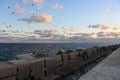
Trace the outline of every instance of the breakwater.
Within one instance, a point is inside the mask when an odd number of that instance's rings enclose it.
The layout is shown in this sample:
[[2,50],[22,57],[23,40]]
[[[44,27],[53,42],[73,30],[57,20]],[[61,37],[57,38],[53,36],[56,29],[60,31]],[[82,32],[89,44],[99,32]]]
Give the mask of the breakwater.
[[118,48],[118,49],[112,52],[113,53],[108,56],[106,56],[108,57],[103,60],[92,69],[88,72],[82,76],[78,79],[76,80],[120,80],[120,60],[119,62],[120,56],[120,48]]
[[90,62],[94,60],[95,60],[101,56],[106,54],[106,52],[113,51],[120,47],[120,45],[110,45],[108,46],[97,47],[89,48],[84,50],[82,49],[78,49],[75,51],[70,50],[64,51],[59,51],[57,55],[56,56],[52,56],[41,54],[33,55],[32,53],[28,54],[25,54],[16,56],[16,60],[12,60],[0,63],[0,80],[53,80],[57,79],[56,80],[60,77],[64,76],[78,69],[80,68],[78,67],[85,65]]

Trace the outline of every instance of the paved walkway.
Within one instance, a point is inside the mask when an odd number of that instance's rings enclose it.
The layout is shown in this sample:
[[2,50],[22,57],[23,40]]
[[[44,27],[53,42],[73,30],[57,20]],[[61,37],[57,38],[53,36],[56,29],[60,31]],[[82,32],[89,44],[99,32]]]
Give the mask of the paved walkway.
[[120,80],[120,48],[119,48],[115,51],[104,60],[101,62],[94,68],[79,79],[80,80]]

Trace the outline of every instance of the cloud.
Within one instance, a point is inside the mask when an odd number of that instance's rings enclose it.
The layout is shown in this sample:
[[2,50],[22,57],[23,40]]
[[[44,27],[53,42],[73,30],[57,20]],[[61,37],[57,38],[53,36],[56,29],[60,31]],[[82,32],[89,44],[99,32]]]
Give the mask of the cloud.
[[72,27],[68,30],[72,33],[77,32],[77,29],[74,27]]
[[108,24],[97,24],[95,25],[89,25],[88,28],[98,28],[106,30],[104,29],[108,29],[112,26]]
[[103,29],[109,29],[110,27],[110,25],[106,24],[104,24],[100,26],[102,30]]
[[120,30],[120,27],[114,27],[113,30]]
[[38,3],[37,7],[38,9],[42,9],[43,5],[43,3]]
[[17,3],[15,6],[17,10],[16,11],[11,13],[11,14],[20,15],[24,13],[25,11],[25,9],[20,7]]
[[95,24],[97,25],[89,25],[88,28],[99,28],[100,26],[100,24]]
[[52,29],[48,30],[36,30],[35,29],[34,34],[43,35],[50,34],[50,35],[54,34],[58,34],[59,32],[59,31],[55,29]]
[[0,30],[0,34],[1,33],[7,32],[4,30]]
[[52,4],[51,7],[53,9],[59,9],[63,8],[63,6],[59,4]]
[[29,3],[34,2],[32,3],[37,3],[37,7],[38,9],[42,9],[44,1],[45,0],[23,0],[23,3]]
[[24,3],[34,2],[35,3],[41,3],[45,0],[23,0]]
[[113,12],[115,10],[112,8],[108,8],[107,7],[106,12]]
[[39,15],[32,15],[32,16],[28,18],[18,19],[20,21],[24,21],[30,23],[28,24],[35,23],[52,23],[53,19],[52,15],[46,14],[43,14]]
[[54,29],[49,29],[51,30],[35,30],[34,33],[14,33],[6,32],[2,34],[1,32],[0,37],[0,42],[27,42],[25,43],[33,42],[37,43],[40,42],[44,42],[42,43],[50,42],[48,43],[52,42],[54,43],[63,42],[61,43],[67,42],[71,43],[72,42],[82,42],[80,43],[85,42],[103,42],[101,43],[108,42],[120,42],[120,32],[99,32],[95,34],[97,35],[97,38],[94,38],[93,36],[95,33],[94,34],[92,33],[73,33],[72,36],[69,36],[69,33],[68,35],[60,34],[58,30]]
[[115,38],[120,36],[120,33],[118,32],[99,32],[96,34],[99,39],[99,37],[102,38],[106,38],[104,37],[110,38],[111,37]]

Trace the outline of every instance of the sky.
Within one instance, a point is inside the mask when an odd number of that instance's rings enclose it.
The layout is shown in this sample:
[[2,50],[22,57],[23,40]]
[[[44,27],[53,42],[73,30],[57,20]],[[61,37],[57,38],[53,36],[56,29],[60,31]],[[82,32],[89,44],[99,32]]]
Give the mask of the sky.
[[95,43],[101,42],[104,43],[120,43],[120,0],[0,0],[0,43],[51,43]]

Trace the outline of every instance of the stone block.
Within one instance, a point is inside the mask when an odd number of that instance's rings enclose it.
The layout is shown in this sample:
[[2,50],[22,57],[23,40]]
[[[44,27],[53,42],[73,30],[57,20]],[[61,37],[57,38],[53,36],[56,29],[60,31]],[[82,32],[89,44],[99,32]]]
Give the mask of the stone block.
[[34,56],[32,53],[28,53],[28,54],[17,55],[16,58],[17,60],[21,60],[19,59],[24,60],[28,60],[28,61],[36,58]]
[[10,77],[8,78],[0,79],[1,80],[16,80],[16,77]]
[[[13,65],[6,62],[2,62],[4,63],[0,63],[0,80],[4,79],[2,80],[4,80],[5,77],[5,79],[11,77],[15,77],[16,73],[17,73],[16,68],[17,67]],[[9,79],[11,80],[11,78]],[[13,78],[13,80],[14,80],[14,79]]]
[[80,58],[78,54],[79,53],[74,53],[76,52],[70,54],[70,65],[78,65],[80,61],[80,59],[78,58]]
[[69,66],[70,62],[70,55],[68,54],[62,54],[63,67],[65,67]]
[[29,80],[29,76],[30,72],[29,66],[30,66],[26,61],[22,60],[10,60],[12,61],[8,61],[8,63],[15,65],[17,69],[16,79],[19,80]]
[[50,59],[45,59],[46,69],[46,73],[47,71],[46,75],[54,74],[57,70],[57,63],[56,59],[52,58],[48,58]]
[[30,65],[29,69],[30,67],[30,76],[32,80],[42,80],[44,77],[44,73],[45,75],[44,70],[44,60],[42,59],[36,59],[32,60],[28,62]]

